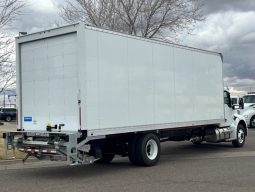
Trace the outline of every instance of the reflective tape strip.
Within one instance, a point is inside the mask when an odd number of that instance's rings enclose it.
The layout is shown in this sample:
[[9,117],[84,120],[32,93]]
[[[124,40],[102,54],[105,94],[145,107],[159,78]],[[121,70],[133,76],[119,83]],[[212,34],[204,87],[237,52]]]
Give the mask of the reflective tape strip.
[[32,149],[28,148],[30,149],[27,149],[23,150],[25,149],[20,149],[21,151],[30,152],[35,153],[33,152],[37,153],[41,152],[42,153],[52,153],[56,154],[58,152],[56,150],[48,149],[40,149],[42,150],[38,149]]

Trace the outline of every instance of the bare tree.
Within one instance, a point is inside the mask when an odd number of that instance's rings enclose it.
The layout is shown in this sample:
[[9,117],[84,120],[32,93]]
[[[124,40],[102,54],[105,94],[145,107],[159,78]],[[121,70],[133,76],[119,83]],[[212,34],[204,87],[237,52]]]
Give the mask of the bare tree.
[[60,15],[67,23],[82,22],[94,26],[139,36],[150,38],[155,38],[166,39],[167,36],[172,41],[176,41],[175,37],[179,32],[188,31],[192,29],[195,23],[204,19],[201,13],[202,7],[203,6],[200,0],[66,0],[66,4],[60,8]]
[[21,10],[24,6],[24,4],[22,0],[0,0],[0,93],[5,89],[15,84],[16,71],[15,69],[14,44],[14,40],[12,36],[7,34],[7,29],[21,12]]

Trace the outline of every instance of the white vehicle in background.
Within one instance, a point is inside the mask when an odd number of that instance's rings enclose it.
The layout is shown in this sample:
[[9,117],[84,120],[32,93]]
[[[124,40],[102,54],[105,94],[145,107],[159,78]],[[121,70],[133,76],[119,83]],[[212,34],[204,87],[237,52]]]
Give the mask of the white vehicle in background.
[[251,128],[255,128],[255,104],[250,105],[248,108],[246,108],[242,114],[245,118],[247,126]]
[[244,116],[248,127],[255,128],[255,92],[248,92],[248,94],[244,96],[243,95],[244,109],[242,112],[243,117]]
[[243,97],[244,107],[245,109],[249,107],[254,104],[255,104],[255,92],[248,92],[248,94],[244,96]]
[[[243,117],[244,115],[247,126],[251,128],[255,128],[255,92],[248,92],[246,96],[245,94],[243,97],[244,108],[241,112],[241,113]],[[235,103],[236,99],[236,97],[231,97],[233,105]]]

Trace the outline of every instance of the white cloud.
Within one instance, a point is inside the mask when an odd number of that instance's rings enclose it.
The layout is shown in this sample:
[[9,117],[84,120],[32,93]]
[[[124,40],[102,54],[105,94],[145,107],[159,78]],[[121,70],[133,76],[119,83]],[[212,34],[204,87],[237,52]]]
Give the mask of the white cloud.
[[255,32],[250,32],[252,33],[245,34],[242,38],[241,36],[240,43],[245,44],[255,44]]
[[[229,11],[227,12],[221,12],[213,14],[208,16],[207,20],[203,23],[199,24],[193,34],[197,35],[188,36],[184,41],[185,43],[190,44],[215,51],[219,51],[230,48],[234,44],[241,42],[250,38],[254,38],[255,25],[251,24],[251,22],[255,21],[255,11],[243,12],[239,12]],[[245,35],[248,38],[243,39]]]
[[227,77],[225,78],[224,79],[224,85],[225,87],[229,87],[232,92],[246,93],[248,91],[255,91],[255,80],[253,79],[241,79],[237,77]]
[[29,33],[31,33],[44,30],[51,28],[55,26],[55,22],[61,20],[61,19],[58,14],[59,12],[59,5],[65,1],[62,0],[27,0],[26,3],[25,9],[23,14],[19,16],[19,20],[16,21],[13,26],[11,30],[13,32],[17,34],[18,34],[19,31],[25,31]]
[[185,44],[200,48],[214,51],[223,53],[224,59],[224,70],[225,82],[226,86],[231,87],[237,91],[250,91],[250,89],[255,89],[255,25],[253,25],[253,21],[255,21],[255,11],[242,12],[232,11],[228,11],[224,12],[220,12],[209,15],[206,21],[197,25],[196,30],[192,33],[196,35],[188,36],[183,40]]
[[203,0],[204,2],[205,7],[204,8],[204,14],[208,14],[207,15],[217,12],[224,12],[229,10],[242,11],[246,11],[255,10],[255,5],[254,0]]
[[238,90],[234,87],[228,87],[229,89],[230,94],[231,92],[231,96],[240,96],[241,97],[247,94],[247,92],[246,91],[242,91]]
[[34,11],[38,11],[45,12],[47,15],[47,12],[55,12],[57,10],[56,3],[55,5],[54,1],[50,0],[28,0],[27,4],[31,7]]

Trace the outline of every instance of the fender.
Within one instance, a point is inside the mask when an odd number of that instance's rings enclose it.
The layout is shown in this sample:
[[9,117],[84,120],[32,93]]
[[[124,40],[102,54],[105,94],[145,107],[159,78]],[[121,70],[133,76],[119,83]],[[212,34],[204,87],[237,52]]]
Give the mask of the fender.
[[250,122],[252,117],[255,116],[255,112],[254,108],[250,108],[246,109],[243,113],[242,111],[242,116],[244,116],[246,123],[248,127],[250,126]]
[[245,127],[245,134],[247,137],[248,131],[248,127],[244,117],[242,115],[234,114],[234,120],[232,124],[231,123],[230,127],[233,128],[233,136],[236,140],[236,134],[238,125],[241,124]]

